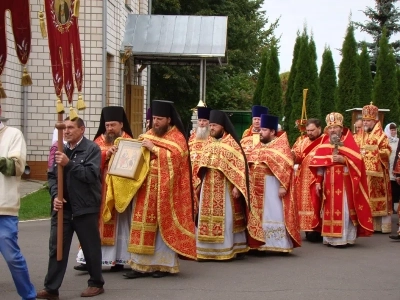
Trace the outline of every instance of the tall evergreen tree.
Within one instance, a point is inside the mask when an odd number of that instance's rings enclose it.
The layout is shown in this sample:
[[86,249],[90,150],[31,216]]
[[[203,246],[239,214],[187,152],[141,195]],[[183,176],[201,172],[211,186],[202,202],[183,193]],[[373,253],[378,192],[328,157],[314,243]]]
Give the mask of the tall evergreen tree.
[[[217,109],[250,109],[253,102],[253,97],[256,86],[255,74],[259,72],[261,64],[261,57],[262,51],[270,42],[278,25],[278,19],[272,22],[267,19],[266,12],[262,10],[263,0],[246,1],[240,0],[213,1],[209,0],[199,0],[195,1],[187,0],[157,0],[153,1],[152,12],[156,14],[179,15],[228,16],[227,47],[228,64],[221,67],[207,67],[207,76],[206,101],[208,106]],[[185,124],[190,124],[191,109],[199,102],[199,78],[200,68],[196,66],[173,66],[153,65],[151,71],[151,99],[168,99],[173,100]]]
[[322,63],[320,72],[319,76],[319,80],[321,92],[321,117],[325,119],[325,116],[331,112],[336,111],[337,85],[336,72],[334,62],[330,48],[326,47],[323,54],[322,59]]
[[397,83],[398,97],[398,101],[400,104],[400,67],[398,66],[397,65],[396,70]]
[[264,49],[262,54],[262,58],[261,67],[258,76],[257,83],[253,98],[253,105],[261,105],[264,85],[266,72],[268,55],[268,50]]
[[282,93],[281,82],[279,74],[280,64],[279,65],[278,51],[277,47],[276,42],[273,42],[270,48],[266,71],[263,91],[261,104],[269,108],[269,114],[279,116],[277,117],[282,117]]
[[[387,37],[388,39],[400,31],[400,9],[394,5],[398,0],[375,0],[375,9],[368,7],[362,12],[370,19],[364,23],[358,22],[354,22],[354,25],[359,29],[371,35],[374,41],[366,44],[371,56],[371,66],[373,71],[375,72],[378,55],[379,42],[384,26],[387,30]],[[400,63],[400,57],[399,53],[400,49],[400,40],[395,40],[392,44],[397,62]],[[363,44],[361,42],[359,46]]]
[[[318,78],[318,69],[316,63],[316,58],[317,60],[315,45],[313,38],[310,39],[306,30],[305,29],[302,35],[302,41],[296,66],[297,70],[291,101],[292,105],[292,110],[290,115],[289,124],[295,124],[295,121],[301,118],[303,99],[303,89],[308,89],[307,102],[306,101],[307,113],[307,118],[320,118],[321,111],[320,104],[320,92]],[[289,138],[292,144],[299,135],[298,129],[296,128],[291,129],[289,125]]]
[[295,79],[297,72],[296,66],[300,50],[301,43],[302,41],[302,37],[298,31],[293,53],[292,63],[287,84],[287,88],[285,96],[285,100],[283,104],[284,108],[284,115],[285,119],[283,123],[283,128],[288,132],[289,136],[293,129],[294,123],[290,123],[290,116],[292,109],[291,99],[294,89],[294,85]]
[[377,69],[376,76],[374,80],[373,103],[379,108],[389,108],[391,111],[385,114],[385,119],[390,122],[399,122],[399,111],[397,74],[396,73],[396,63],[393,51],[388,43],[388,39],[386,36],[386,29],[384,29],[379,45],[379,54],[377,64]]
[[344,122],[345,126],[349,127],[351,123],[351,116],[350,112],[344,112],[348,109],[359,107],[359,102],[360,92],[358,83],[360,78],[360,69],[358,63],[357,43],[356,43],[354,35],[354,26],[350,23],[347,29],[347,31],[342,48],[342,60],[339,66],[338,95],[337,110],[344,115]]
[[321,119],[321,92],[319,83],[318,72],[317,59],[316,48],[313,36],[311,36],[309,47],[309,69],[310,75],[308,86],[308,93],[306,105],[307,107],[307,114],[308,118],[316,118]]
[[370,62],[370,57],[365,43],[363,43],[362,50],[359,56],[360,78],[359,82],[360,96],[359,101],[360,99],[360,106],[362,106],[366,105],[370,103],[372,99],[372,90],[373,82],[371,73]]
[[289,135],[289,140],[292,144],[299,135],[299,130],[294,127],[296,120],[300,119],[301,115],[302,106],[303,90],[305,88],[309,88],[307,85],[307,80],[309,76],[308,68],[309,56],[309,38],[306,27],[304,29],[301,38],[300,47],[298,57],[296,63],[296,75],[294,80],[293,89],[290,100],[292,106],[289,117],[289,125],[288,129]]

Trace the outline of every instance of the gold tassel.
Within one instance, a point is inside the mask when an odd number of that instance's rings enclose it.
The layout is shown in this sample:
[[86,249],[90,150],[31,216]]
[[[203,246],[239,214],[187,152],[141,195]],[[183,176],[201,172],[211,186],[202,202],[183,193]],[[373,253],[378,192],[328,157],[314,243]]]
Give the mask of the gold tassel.
[[80,92],[79,94],[77,104],[76,106],[78,110],[84,110],[86,107],[85,103],[81,94]]
[[74,13],[73,13],[76,18],[79,18],[80,2],[80,0],[75,0],[74,7]]
[[79,117],[78,116],[78,115],[74,108],[71,106],[70,107],[69,118],[71,121]]
[[43,11],[39,11],[38,15],[39,17],[39,21],[41,33],[43,38],[46,38],[47,37],[47,33],[45,25],[46,25],[45,22],[44,17],[44,13]]
[[0,80],[0,99],[4,99],[8,97],[7,96],[4,89],[2,85],[2,83]]
[[57,113],[64,113],[65,110],[62,102],[59,96],[57,96],[57,100],[56,109]]
[[23,73],[21,81],[21,85],[24,86],[28,86],[32,85],[32,80],[28,72],[27,71],[26,67],[24,67]]

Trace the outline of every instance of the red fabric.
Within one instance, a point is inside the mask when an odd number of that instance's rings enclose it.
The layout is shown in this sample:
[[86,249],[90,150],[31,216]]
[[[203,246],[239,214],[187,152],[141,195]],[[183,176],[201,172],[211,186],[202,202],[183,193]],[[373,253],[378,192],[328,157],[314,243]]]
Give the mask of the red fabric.
[[[357,226],[358,236],[370,236],[373,232],[372,216],[368,201],[368,188],[365,167],[364,163],[360,154],[359,148],[356,143],[350,131],[344,127],[341,139],[344,145],[338,147],[339,154],[345,157],[346,164],[349,174],[347,179],[343,178],[343,175],[340,175],[345,186],[348,199],[349,210],[354,209],[359,226]],[[334,146],[330,144],[330,139],[329,135],[325,135],[321,144],[317,149],[314,158],[311,160],[310,167],[314,175],[317,176],[317,171],[318,167],[325,167],[328,173],[329,171],[335,172],[337,166],[341,167],[344,166],[332,162],[332,157]],[[329,188],[330,188],[326,181],[324,190],[325,194]],[[339,176],[335,175],[337,179],[335,184],[339,182],[340,180]]]
[[59,17],[56,12],[55,5],[55,0],[45,0],[46,15],[46,19],[48,34],[49,46],[52,68],[52,72],[55,91],[58,96],[61,96],[63,86],[69,102],[71,105],[74,89],[74,83],[73,68],[75,71],[75,79],[78,91],[81,92],[83,79],[81,49],[79,34],[78,19],[73,15],[74,7],[76,0],[71,0],[71,4],[68,13],[69,18],[67,22],[62,25],[59,21]]
[[6,10],[10,11],[12,20],[11,24],[15,41],[15,47],[18,58],[24,66],[28,61],[31,48],[31,38],[30,15],[30,9],[29,0],[1,0],[0,3],[0,69],[0,76],[2,73],[7,59],[6,18]]

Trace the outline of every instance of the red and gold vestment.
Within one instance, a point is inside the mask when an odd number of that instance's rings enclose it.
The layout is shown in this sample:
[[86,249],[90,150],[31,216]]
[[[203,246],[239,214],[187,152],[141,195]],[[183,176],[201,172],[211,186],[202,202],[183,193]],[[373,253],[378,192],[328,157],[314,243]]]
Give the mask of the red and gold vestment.
[[260,133],[253,133],[251,134],[246,136],[242,138],[240,142],[243,150],[244,150],[246,157],[248,156],[257,144],[259,144],[260,140]]
[[[248,203],[248,192],[246,176],[246,162],[240,147],[230,134],[225,133],[221,139],[217,140],[213,138],[206,144],[199,162],[194,170],[193,174],[196,175],[195,188],[199,188],[202,184],[202,203],[198,227],[198,240],[211,243],[220,243],[224,241],[225,207],[229,203],[225,198],[227,187],[229,190],[232,205],[234,229],[235,233],[244,231],[246,227],[245,220],[245,208],[244,202]],[[243,197],[233,198],[232,190],[235,186],[240,192]],[[202,168],[207,168],[203,178],[200,178],[202,175]]]
[[324,135],[320,146],[316,149],[314,157],[310,162],[310,168],[317,179],[317,169],[321,167],[325,168],[325,178],[323,184],[322,225],[322,236],[333,237],[342,237],[344,224],[343,219],[344,208],[343,203],[344,191],[346,194],[350,219],[357,228],[357,236],[370,236],[373,232],[373,225],[371,211],[368,201],[368,188],[364,163],[359,152],[359,148],[355,142],[350,130],[344,127],[341,139],[343,146],[338,146],[338,154],[345,158],[345,164],[333,163],[332,158],[334,147],[330,142],[330,135]]
[[265,244],[265,235],[262,227],[263,223],[263,216],[264,202],[265,194],[269,192],[265,186],[265,177],[268,175],[276,177],[280,184],[287,191],[286,196],[282,199],[285,227],[293,243],[293,247],[299,247],[301,244],[300,227],[299,227],[297,206],[294,199],[293,190],[291,183],[293,167],[293,161],[291,151],[286,132],[279,132],[276,138],[267,144],[259,143],[250,154],[248,157],[248,162],[250,171],[250,205],[247,228],[251,239],[256,241],[249,241],[250,246],[255,249],[257,245]]
[[386,216],[392,213],[392,204],[391,187],[389,173],[389,159],[391,151],[391,148],[387,137],[383,131],[380,122],[378,121],[370,133],[363,132],[354,136],[356,143],[360,147],[366,170],[369,192],[369,202],[373,217]]
[[174,125],[162,138],[158,137],[151,130],[140,136],[138,140],[149,139],[155,146],[151,156],[149,172],[143,184],[137,193],[137,199],[133,208],[131,231],[129,240],[128,251],[137,254],[154,254],[157,229],[159,231],[167,246],[175,252],[186,257],[196,259],[195,225],[193,218],[193,209],[188,146],[184,137]]
[[307,137],[301,140],[293,146],[292,151],[295,156],[295,164],[298,164],[298,167],[295,178],[294,190],[295,194],[294,196],[298,207],[299,217],[300,229],[304,231],[321,231],[320,217],[321,201],[320,197],[317,195],[315,187],[316,181],[309,167],[310,162],[314,155],[316,147],[318,147],[323,138],[321,136],[312,141]]
[[[105,140],[104,135],[101,135],[93,141],[101,148],[101,164],[100,164],[102,184],[102,193],[101,212],[104,210],[106,203],[107,188],[106,179],[109,161],[105,159],[107,150],[111,148],[115,144],[108,144]],[[100,238],[101,236],[102,245],[114,245],[115,241],[116,229],[116,212],[114,208],[111,214],[111,218],[108,222],[104,222],[102,217],[102,213],[100,215],[99,222]],[[131,138],[126,132],[122,132],[121,138]]]
[[189,142],[188,141],[190,154],[191,164],[192,170],[198,169],[196,165],[198,164],[200,158],[203,151],[203,149],[206,144],[211,138],[212,137],[208,137],[208,138],[203,140],[201,139],[196,139],[196,132],[195,132],[190,135]]

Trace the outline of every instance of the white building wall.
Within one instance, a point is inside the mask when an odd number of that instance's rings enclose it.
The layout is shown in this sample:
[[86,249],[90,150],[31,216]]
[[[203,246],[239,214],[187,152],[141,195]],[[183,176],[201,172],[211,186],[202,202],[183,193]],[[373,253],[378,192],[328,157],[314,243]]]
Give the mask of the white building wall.
[[[8,57],[1,79],[8,98],[1,100],[3,116],[10,119],[7,124],[18,128],[24,131],[28,149],[28,161],[47,161],[53,131],[57,117],[55,108],[56,98],[52,77],[47,37],[43,39],[40,32],[38,13],[43,6],[45,0],[30,0],[31,10],[32,45],[28,66],[28,71],[32,78],[33,85],[26,88],[27,95],[27,126],[23,125],[24,115],[23,88],[21,84],[22,68],[15,53],[13,36],[9,16],[7,20],[7,35]],[[103,0],[86,0],[81,2],[79,22],[80,30],[84,76],[83,85],[83,95],[87,108],[79,113],[86,123],[86,136],[92,139],[97,131],[103,102],[110,105],[122,105],[124,94],[123,66],[120,62],[120,46],[124,35],[126,18],[128,13],[141,13],[147,14],[148,7],[147,0],[131,0],[131,12],[125,5],[126,0],[107,0],[107,12],[106,16],[107,40],[106,49],[109,56],[109,63],[110,69],[107,75],[110,85],[105,84],[103,75],[108,71],[104,69],[104,62],[108,58],[104,57],[103,30]],[[76,89],[73,100],[75,105],[78,95]],[[146,86],[148,80],[144,75],[142,84]],[[68,114],[67,101],[63,101]],[[110,96],[105,100],[106,94]]]

